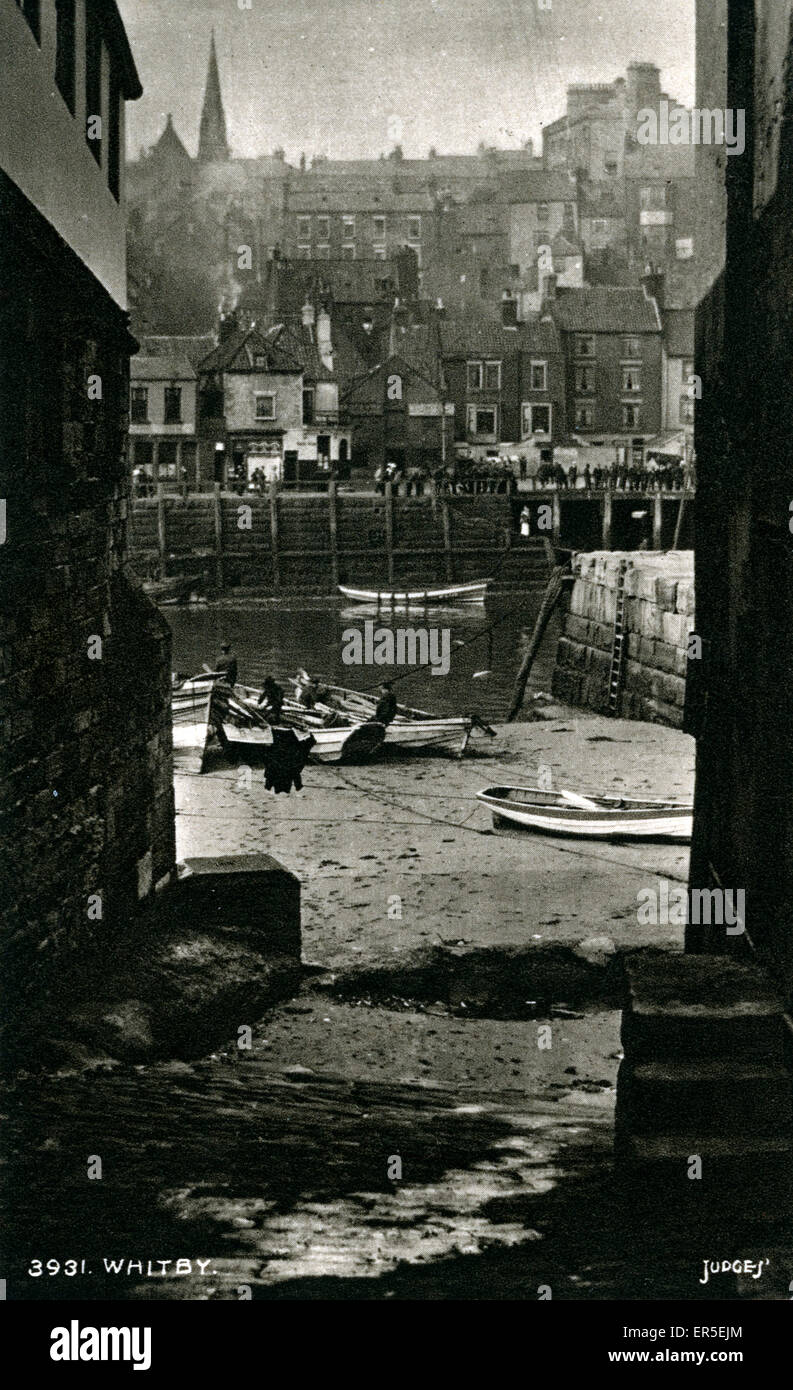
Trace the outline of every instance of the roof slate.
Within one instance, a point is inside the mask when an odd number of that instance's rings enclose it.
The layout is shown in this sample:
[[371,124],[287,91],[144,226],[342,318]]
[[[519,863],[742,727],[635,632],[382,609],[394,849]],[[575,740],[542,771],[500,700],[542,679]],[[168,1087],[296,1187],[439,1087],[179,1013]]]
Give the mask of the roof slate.
[[643,288],[599,286],[590,288],[559,289],[555,300],[549,302],[548,307],[561,331],[589,333],[660,333],[660,324],[655,304],[644,293]]

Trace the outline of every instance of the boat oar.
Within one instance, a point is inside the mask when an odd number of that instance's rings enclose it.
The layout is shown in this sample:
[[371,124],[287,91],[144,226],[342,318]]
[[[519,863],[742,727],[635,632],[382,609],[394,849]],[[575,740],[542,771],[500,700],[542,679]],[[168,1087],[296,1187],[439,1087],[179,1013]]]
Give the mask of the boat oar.
[[560,789],[560,794],[562,798],[578,808],[593,811],[597,811],[600,809],[595,802],[577,793],[568,790]]

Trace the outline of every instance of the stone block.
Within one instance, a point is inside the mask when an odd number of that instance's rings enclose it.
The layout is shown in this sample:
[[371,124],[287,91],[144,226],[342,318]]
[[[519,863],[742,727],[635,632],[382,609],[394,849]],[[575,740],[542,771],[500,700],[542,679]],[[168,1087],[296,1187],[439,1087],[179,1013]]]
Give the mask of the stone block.
[[678,1130],[707,1133],[766,1133],[770,1131],[793,1130],[793,1096],[789,1075],[785,1067],[731,1057],[698,1059],[690,1062],[676,1060],[646,1061],[636,1065],[625,1058],[619,1068],[618,1085],[622,1106],[633,1132],[673,1132]]
[[192,857],[178,864],[176,882],[163,896],[162,902],[165,910],[174,914],[174,919],[197,928],[236,928],[253,936],[261,953],[267,955],[300,958],[301,946],[300,913],[300,884],[298,878],[267,854]]
[[686,615],[671,611],[665,611],[662,616],[662,632],[663,640],[672,646],[682,648],[686,646],[688,633],[692,626],[691,619]]

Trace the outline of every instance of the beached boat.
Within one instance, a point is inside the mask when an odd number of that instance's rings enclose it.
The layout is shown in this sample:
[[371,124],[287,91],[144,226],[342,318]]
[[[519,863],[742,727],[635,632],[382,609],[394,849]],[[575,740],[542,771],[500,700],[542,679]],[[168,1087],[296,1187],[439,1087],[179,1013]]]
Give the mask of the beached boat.
[[[395,719],[385,727],[384,745],[412,749],[451,747],[457,745],[460,756],[464,753],[473,730],[478,729],[494,738],[496,732],[475,715],[459,716],[443,716],[398,704]],[[323,702],[318,702],[315,710],[330,710],[351,720],[366,723],[373,721],[377,703],[375,697],[348,688],[323,684]],[[300,678],[292,678],[292,684],[299,689],[301,684]]]
[[584,838],[624,840],[669,840],[689,842],[692,834],[693,806],[687,803],[645,798],[631,798],[614,795],[584,795],[569,791],[548,791],[533,787],[489,787],[477,794],[477,799],[491,809],[494,826],[511,825],[551,834]]
[[178,771],[200,773],[203,769],[206,751],[222,712],[223,700],[219,701],[217,688],[219,684],[217,677],[201,676],[181,681],[172,691],[172,713],[174,764]]
[[[360,724],[325,706],[320,706],[315,710],[308,710],[296,700],[285,697],[279,725],[313,735],[312,760],[323,762],[347,762],[360,761],[372,756],[383,745],[385,729],[382,724],[371,720]],[[218,724],[218,736],[222,745],[237,756],[253,755],[272,745],[271,728],[259,705],[261,690],[237,684]]]
[[339,585],[339,591],[345,598],[357,602],[385,607],[439,606],[475,603],[484,603],[490,581],[486,579],[469,583],[439,587],[431,586],[421,589],[399,590],[392,589],[374,590]]

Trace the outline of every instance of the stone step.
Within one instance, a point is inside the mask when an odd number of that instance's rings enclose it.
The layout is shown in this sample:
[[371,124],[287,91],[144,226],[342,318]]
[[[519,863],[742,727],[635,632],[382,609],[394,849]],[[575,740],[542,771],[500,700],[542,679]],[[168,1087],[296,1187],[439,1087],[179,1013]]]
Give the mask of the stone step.
[[679,1061],[660,1061],[636,1065],[626,1058],[621,1064],[618,1076],[620,1121],[635,1133],[679,1131],[705,1133],[793,1133],[793,1080],[785,1067],[765,1066],[761,1062],[703,1059],[686,1063]]
[[[721,1134],[683,1133],[635,1134],[618,1124],[616,1151],[619,1175],[637,1203],[674,1222],[694,1216],[711,1219],[771,1222],[793,1220],[793,1141],[788,1137],[730,1132]],[[701,1158],[702,1178],[688,1177],[693,1156]]]
[[772,1067],[784,1063],[786,1035],[781,1002],[760,970],[724,956],[655,954],[632,955],[626,962],[628,994],[622,1025],[623,1052],[634,1063],[675,1058],[687,1063],[696,1058],[732,1057],[745,1062],[757,1059]]

